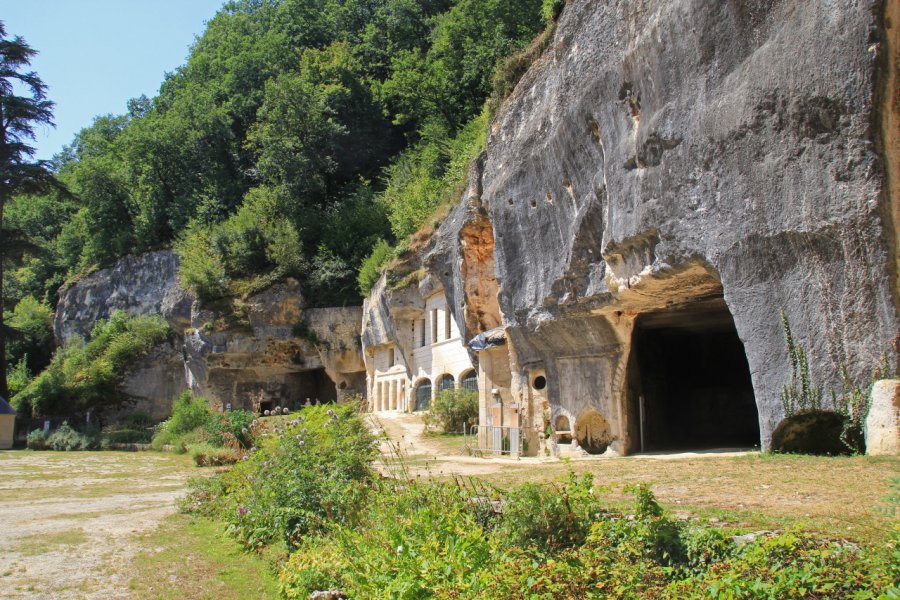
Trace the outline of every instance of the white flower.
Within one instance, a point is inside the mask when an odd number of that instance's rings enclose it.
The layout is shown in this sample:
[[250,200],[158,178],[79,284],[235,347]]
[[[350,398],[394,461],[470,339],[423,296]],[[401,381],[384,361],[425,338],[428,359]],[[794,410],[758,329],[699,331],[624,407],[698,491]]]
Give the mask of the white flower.
[[398,555],[402,554],[403,550],[403,546],[401,545],[400,544],[397,548],[397,553]]

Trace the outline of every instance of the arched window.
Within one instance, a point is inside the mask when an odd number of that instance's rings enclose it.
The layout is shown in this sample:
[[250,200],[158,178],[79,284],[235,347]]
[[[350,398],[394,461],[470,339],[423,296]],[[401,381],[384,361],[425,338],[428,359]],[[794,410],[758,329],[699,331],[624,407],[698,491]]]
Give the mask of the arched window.
[[440,377],[438,384],[438,392],[441,392],[455,389],[455,381],[453,376],[449,374],[445,374]]
[[460,388],[478,392],[478,384],[477,375],[475,370],[469,370],[462,374],[460,378]]
[[432,391],[432,385],[431,381],[427,379],[423,379],[415,386],[415,411],[422,411],[429,409]]

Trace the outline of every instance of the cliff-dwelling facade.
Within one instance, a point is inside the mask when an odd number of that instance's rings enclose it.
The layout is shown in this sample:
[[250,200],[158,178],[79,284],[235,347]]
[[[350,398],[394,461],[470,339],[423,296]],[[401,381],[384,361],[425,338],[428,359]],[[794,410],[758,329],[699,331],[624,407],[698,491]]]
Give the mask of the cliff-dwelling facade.
[[[780,394],[792,376],[781,315],[786,317],[810,361],[810,376],[828,397],[841,392],[840,370],[863,382],[899,332],[897,287],[898,149],[897,25],[890,26],[894,2],[825,7],[819,3],[759,3],[752,10],[711,0],[703,11],[682,2],[597,3],[568,1],[554,40],[501,107],[461,199],[413,262],[442,290],[466,345],[489,331],[497,343],[469,349],[479,372],[480,424],[519,423],[530,455],[576,447],[579,452],[628,454],[644,451],[718,447],[769,448],[773,432],[785,416]],[[414,290],[390,289],[381,281],[364,306],[363,343],[366,348],[385,347],[406,335],[402,315]]]
[[435,397],[442,391],[463,388],[477,390],[477,375],[461,338],[460,331],[453,314],[449,311],[442,287],[424,287],[421,292],[418,287],[406,290],[410,303],[401,307],[392,318],[393,337],[383,343],[366,346],[364,354],[367,369],[368,408],[374,412],[390,411],[411,412],[427,410]]

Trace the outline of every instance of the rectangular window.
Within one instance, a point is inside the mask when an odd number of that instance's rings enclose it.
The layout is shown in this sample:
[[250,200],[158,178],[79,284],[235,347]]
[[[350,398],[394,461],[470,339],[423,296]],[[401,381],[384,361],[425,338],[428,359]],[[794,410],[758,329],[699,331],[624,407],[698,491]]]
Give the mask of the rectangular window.
[[444,313],[445,319],[444,318],[445,339],[451,339],[451,314],[448,306]]
[[388,368],[392,367],[395,363],[395,349],[391,348],[388,353]]
[[420,341],[419,346],[422,347],[426,345],[426,319],[422,318],[419,324],[420,325],[419,330]]
[[432,309],[431,314],[431,344],[437,343],[438,339],[438,309]]

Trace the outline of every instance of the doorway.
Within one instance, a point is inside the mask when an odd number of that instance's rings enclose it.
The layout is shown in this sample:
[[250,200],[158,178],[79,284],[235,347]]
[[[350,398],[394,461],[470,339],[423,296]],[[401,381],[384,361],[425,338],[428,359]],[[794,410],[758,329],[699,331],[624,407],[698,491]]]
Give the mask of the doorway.
[[640,315],[636,322],[633,340],[637,377],[632,378],[632,407],[638,423],[637,449],[643,451],[754,447],[760,444],[759,419],[747,359],[731,315],[723,298],[717,298],[666,311]]

